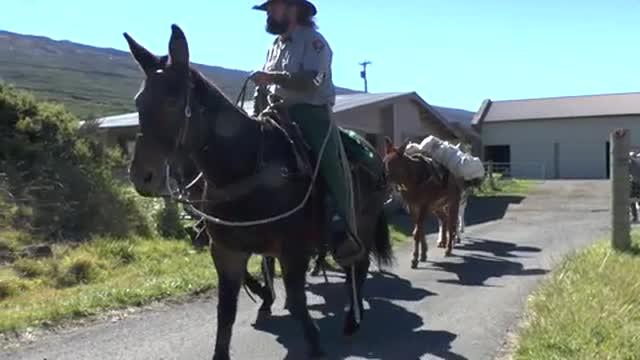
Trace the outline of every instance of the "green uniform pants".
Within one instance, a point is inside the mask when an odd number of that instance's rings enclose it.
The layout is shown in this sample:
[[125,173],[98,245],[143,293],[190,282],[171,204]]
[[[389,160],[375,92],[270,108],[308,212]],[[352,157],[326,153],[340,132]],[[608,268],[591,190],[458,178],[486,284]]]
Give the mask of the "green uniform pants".
[[[331,136],[325,148],[320,165],[320,173],[336,203],[339,213],[346,220],[355,236],[357,229],[355,219],[351,178],[348,164],[337,125],[334,124],[331,129]],[[318,106],[307,104],[298,104],[291,107],[289,111],[292,119],[297,122],[305,139],[317,158],[326,135],[327,129],[331,122],[331,114],[328,106]]]

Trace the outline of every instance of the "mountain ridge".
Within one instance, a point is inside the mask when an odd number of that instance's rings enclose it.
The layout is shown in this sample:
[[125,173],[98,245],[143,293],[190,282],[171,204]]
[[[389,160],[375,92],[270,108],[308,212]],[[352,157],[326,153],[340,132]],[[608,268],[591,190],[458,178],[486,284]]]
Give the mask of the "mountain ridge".
[[[39,99],[60,102],[83,120],[134,111],[133,97],[140,87],[143,76],[138,67],[128,52],[108,47],[99,47],[66,40],[55,40],[45,36],[21,34],[0,29],[0,80],[15,87],[33,92]],[[192,65],[213,82],[232,100],[236,99],[249,72],[217,66],[200,64]],[[358,91],[337,87],[337,93],[341,94],[354,93]],[[248,91],[252,94],[254,88],[251,83]]]

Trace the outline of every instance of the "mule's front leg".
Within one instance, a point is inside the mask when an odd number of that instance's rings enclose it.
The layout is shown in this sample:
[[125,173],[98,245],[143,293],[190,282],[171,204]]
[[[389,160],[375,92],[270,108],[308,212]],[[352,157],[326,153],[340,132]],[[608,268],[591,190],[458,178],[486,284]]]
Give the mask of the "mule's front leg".
[[295,318],[300,321],[303,327],[305,339],[310,349],[310,354],[312,359],[320,359],[326,356],[320,345],[319,330],[316,324],[309,314],[305,289],[305,285],[306,275],[309,259],[308,257],[302,256],[297,258],[282,260],[281,265],[285,268],[283,272],[284,281],[289,305],[288,309]]
[[217,329],[215,349],[214,353],[213,360],[230,360],[230,345],[233,327],[236,318],[237,310],[238,297],[241,286],[245,276],[245,272],[249,254],[239,253],[230,251],[221,246],[212,245],[211,250],[218,277]]

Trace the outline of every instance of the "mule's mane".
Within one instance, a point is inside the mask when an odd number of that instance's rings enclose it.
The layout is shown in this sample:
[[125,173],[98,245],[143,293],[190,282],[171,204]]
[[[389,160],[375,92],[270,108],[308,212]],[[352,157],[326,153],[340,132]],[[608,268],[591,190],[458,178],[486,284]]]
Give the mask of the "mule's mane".
[[211,107],[219,109],[230,110],[230,109],[234,110],[237,114],[253,120],[244,110],[239,107],[214,83],[203,74],[192,66],[190,66],[190,72],[194,87],[194,91],[196,95],[200,100],[202,105],[206,107]]

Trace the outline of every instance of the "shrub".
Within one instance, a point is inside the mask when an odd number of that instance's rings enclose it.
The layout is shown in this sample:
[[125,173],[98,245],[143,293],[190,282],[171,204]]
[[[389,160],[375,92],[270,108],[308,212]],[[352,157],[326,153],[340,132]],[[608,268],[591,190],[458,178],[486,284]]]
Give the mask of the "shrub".
[[157,225],[159,234],[166,238],[184,238],[187,234],[182,224],[180,217],[180,210],[177,204],[173,201],[165,200],[164,206],[157,214]]
[[130,196],[112,176],[113,169],[124,166],[124,158],[118,150],[106,147],[89,136],[78,131],[78,120],[61,106],[49,103],[37,102],[31,95],[0,84],[0,171],[5,177],[0,184],[16,200],[11,206],[13,214],[10,225],[26,227],[33,233],[41,234],[50,239],[86,239],[92,234],[101,234],[124,237],[134,234],[149,235],[153,233],[153,228],[135,198]]

